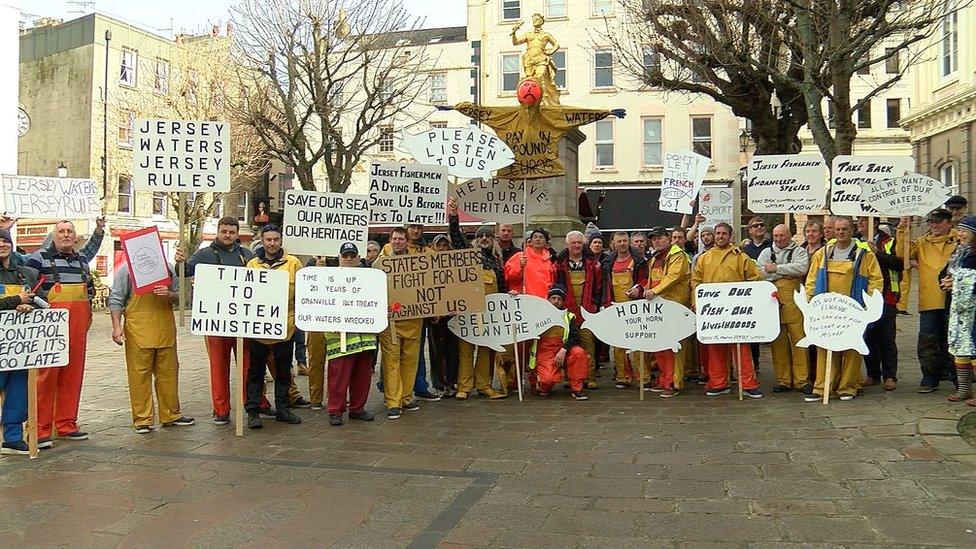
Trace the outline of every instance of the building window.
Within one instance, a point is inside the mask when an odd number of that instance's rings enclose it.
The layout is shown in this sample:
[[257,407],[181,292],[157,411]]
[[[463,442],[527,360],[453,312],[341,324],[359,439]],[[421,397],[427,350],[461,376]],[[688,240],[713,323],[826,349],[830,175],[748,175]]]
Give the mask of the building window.
[[886,108],[887,128],[896,128],[900,127],[901,109],[901,99],[895,98],[890,98],[886,100]]
[[643,166],[662,166],[663,130],[662,132],[663,122],[662,118],[645,118],[642,120],[643,132]]
[[658,50],[652,46],[644,46],[643,51],[643,69],[645,78],[649,78],[655,72],[659,70],[660,66],[660,55]]
[[958,194],[958,184],[956,178],[956,171],[954,163],[945,163],[940,169],[940,179],[949,189],[951,194]]
[[566,51],[561,50],[554,53],[552,57],[556,69],[555,80],[555,84],[558,89],[566,89],[567,85],[566,80]]
[[126,111],[118,128],[118,135],[117,144],[123,148],[132,148],[133,136],[132,129],[134,121],[135,115],[134,111]]
[[591,14],[594,16],[600,16],[609,15],[614,12],[614,0],[591,0]]
[[431,128],[447,128],[447,122],[441,121],[437,121],[439,122],[431,122],[430,125]]
[[169,92],[169,63],[162,59],[157,59],[155,63],[155,73],[154,90],[156,94],[164,95]]
[[900,70],[899,50],[896,48],[885,48],[886,58],[885,64],[886,70],[886,74],[899,74]]
[[[943,20],[941,29],[942,39],[942,47],[941,51],[942,63],[942,76],[945,77],[955,73],[958,67],[958,11],[954,11]],[[944,4],[946,10],[952,9],[951,3],[947,0]]]
[[603,168],[612,167],[615,165],[614,150],[614,126],[612,120],[607,119],[596,122],[595,158],[597,168]]
[[517,88],[520,76],[520,56],[517,54],[503,54],[501,59],[502,63],[502,91],[507,92],[515,92]]
[[160,216],[165,216],[167,209],[167,203],[166,205],[167,197],[165,192],[152,192],[152,209],[153,215]]
[[858,61],[858,64],[865,63],[857,69],[856,73],[860,75],[870,75],[871,69],[870,64],[866,63],[870,60],[870,54],[866,54],[865,56]]
[[695,153],[711,158],[712,154],[712,121],[711,117],[692,117],[692,148]]
[[835,107],[831,100],[828,100],[827,105],[827,120],[829,129],[835,129],[836,125]]
[[567,17],[566,4],[566,0],[547,0],[546,5],[546,17],[551,18]]
[[237,219],[245,224],[249,224],[248,216],[249,204],[249,192],[238,192],[237,196],[236,213]]
[[394,131],[392,126],[384,126],[380,128],[380,136],[378,141],[379,153],[392,153],[394,150],[394,141],[393,137]]
[[117,200],[117,213],[124,214],[132,214],[132,195],[131,176],[127,175],[120,175],[118,179]]
[[614,87],[613,62],[613,55],[611,51],[597,51],[594,55],[594,84],[596,88]]
[[871,116],[871,102],[870,99],[857,108],[858,128],[861,129],[869,129],[872,127]]
[[137,67],[138,55],[135,50],[123,49],[121,58],[119,83],[125,86],[135,87],[137,82]]
[[213,199],[214,207],[212,217],[215,219],[219,219],[223,217],[224,205],[224,194],[215,194]]
[[447,103],[447,96],[446,73],[440,72],[442,73],[435,73],[431,75],[431,95],[430,99],[432,103],[439,104]]
[[394,95],[394,88],[389,84],[385,82],[381,82],[379,86],[378,93],[379,100],[382,105],[388,105],[392,102]]
[[502,5],[502,20],[509,21],[517,20],[521,18],[520,0],[502,0],[501,7]]

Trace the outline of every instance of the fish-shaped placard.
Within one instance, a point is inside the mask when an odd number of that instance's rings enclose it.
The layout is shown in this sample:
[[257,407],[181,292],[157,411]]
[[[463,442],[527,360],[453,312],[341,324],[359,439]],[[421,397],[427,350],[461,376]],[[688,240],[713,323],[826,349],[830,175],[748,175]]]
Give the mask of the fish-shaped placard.
[[[497,351],[504,351],[503,346],[512,344],[516,340],[520,342],[534,339],[551,327],[563,324],[564,312],[553,306],[548,300],[532,295],[513,295],[501,293],[496,293],[485,296],[485,310],[478,314],[460,314],[453,317],[448,323],[449,328],[457,337],[472,344],[487,347]],[[513,338],[513,327],[516,333]]]
[[696,328],[695,317],[692,311],[678,303],[660,298],[649,300],[644,299],[626,302],[616,303],[596,313],[589,313],[583,308],[581,312],[585,320],[582,327],[590,330],[600,340],[615,347],[636,351],[653,352],[670,349],[676,352],[681,348],[680,341],[694,333]]
[[439,164],[447,167],[449,174],[461,178],[478,178],[490,180],[494,172],[513,163],[515,159],[514,154],[507,144],[496,136],[472,125],[464,127],[444,128],[435,128],[416,134],[404,134],[401,143],[420,164]]
[[867,325],[881,318],[884,305],[882,293],[877,291],[870,295],[862,291],[862,299],[867,307],[863,307],[852,298],[846,295],[830,292],[815,295],[808,303],[805,292],[799,288],[795,293],[795,303],[803,313],[805,337],[796,344],[797,348],[813,346],[836,352],[854,350],[863,355],[870,354],[863,337]]

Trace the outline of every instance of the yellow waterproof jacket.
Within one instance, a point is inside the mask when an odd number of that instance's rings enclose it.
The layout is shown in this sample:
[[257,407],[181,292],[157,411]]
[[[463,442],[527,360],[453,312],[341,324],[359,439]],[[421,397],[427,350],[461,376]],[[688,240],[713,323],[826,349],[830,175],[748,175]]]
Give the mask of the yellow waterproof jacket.
[[[911,242],[909,258],[918,262],[918,284],[919,292],[918,311],[924,311],[944,309],[945,304],[946,292],[939,287],[939,275],[946,266],[950,257],[957,247],[956,230],[952,229],[947,235],[937,237],[927,234]],[[905,227],[897,230],[897,242],[905,242],[909,237],[908,231]],[[904,245],[896,246],[896,256],[904,258]]]
[[[382,333],[389,337],[393,328],[395,327],[397,338],[418,339],[421,337],[423,328],[423,318],[414,319],[391,321],[390,324]],[[431,249],[425,246],[420,246],[408,244],[406,255],[417,255],[427,253],[431,253]],[[395,255],[390,244],[388,243],[382,248],[378,257],[391,257]]]
[[724,248],[714,246],[699,256],[692,271],[691,282],[691,301],[693,306],[695,302],[694,295],[695,290],[699,284],[706,283],[736,282],[745,281],[761,281],[763,277],[756,263],[744,252],[736,246],[730,245]]
[[672,245],[663,262],[656,261],[654,257],[649,258],[647,264],[649,271],[648,281],[651,292],[665,299],[679,303],[687,307],[691,307],[691,267],[687,254],[678,246]]
[[[264,253],[256,256],[247,263],[246,267],[255,269],[276,270],[289,272],[288,307],[287,339],[291,338],[295,329],[295,312],[294,308],[296,272],[303,266],[300,260],[294,256],[290,255],[283,251],[281,257],[273,262],[262,258]],[[257,339],[258,342],[268,345],[279,343],[283,340]]]
[[[854,262],[849,260],[839,260],[829,259],[826,264],[827,274],[827,291],[846,295],[850,295],[854,277],[853,270]],[[854,246],[854,252],[864,254],[860,266],[859,274],[867,279],[867,293],[872,294],[876,291],[882,291],[884,282],[882,271],[875,255],[870,251],[859,246]],[[828,244],[816,252],[810,262],[811,267],[806,279],[805,287],[808,300],[812,299],[816,285],[817,273],[824,265],[825,253],[827,258],[832,258],[835,245]]]

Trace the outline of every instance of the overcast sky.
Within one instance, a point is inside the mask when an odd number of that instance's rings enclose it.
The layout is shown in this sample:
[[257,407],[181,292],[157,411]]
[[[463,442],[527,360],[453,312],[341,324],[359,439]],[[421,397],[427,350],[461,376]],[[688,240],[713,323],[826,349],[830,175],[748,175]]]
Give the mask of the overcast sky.
[[[40,17],[57,17],[69,20],[90,12],[94,9],[114,17],[119,18],[165,35],[184,32],[196,34],[207,32],[213,24],[223,24],[228,18],[228,7],[234,4],[234,0],[168,0],[160,1],[138,0],[98,0],[93,2],[74,0],[19,0],[24,20],[29,22]],[[425,27],[457,26],[465,24],[466,2],[459,0],[402,0],[405,7],[416,16],[426,18]],[[17,0],[1,0],[5,3],[19,4]]]

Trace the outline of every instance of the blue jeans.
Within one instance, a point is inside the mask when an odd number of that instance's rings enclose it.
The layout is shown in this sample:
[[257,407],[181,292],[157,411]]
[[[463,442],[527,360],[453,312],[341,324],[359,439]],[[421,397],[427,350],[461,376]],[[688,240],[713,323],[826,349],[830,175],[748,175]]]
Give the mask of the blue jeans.
[[2,408],[3,442],[24,442],[23,424],[27,419],[28,412],[27,377],[27,371],[20,370],[0,373],[0,391],[4,391],[4,396]]
[[943,309],[923,311],[919,312],[918,358],[922,375],[921,386],[937,387],[942,380],[955,380],[955,371],[952,358],[948,351],[948,313]]
[[427,336],[427,324],[425,320],[420,340],[420,347],[418,367],[413,390],[415,395],[425,394],[430,392],[426,376],[427,374],[427,367],[425,357],[425,348]]
[[294,353],[296,362],[299,364],[303,364],[307,365],[307,350],[305,333],[296,327],[293,335],[293,339],[295,344],[295,349]]

